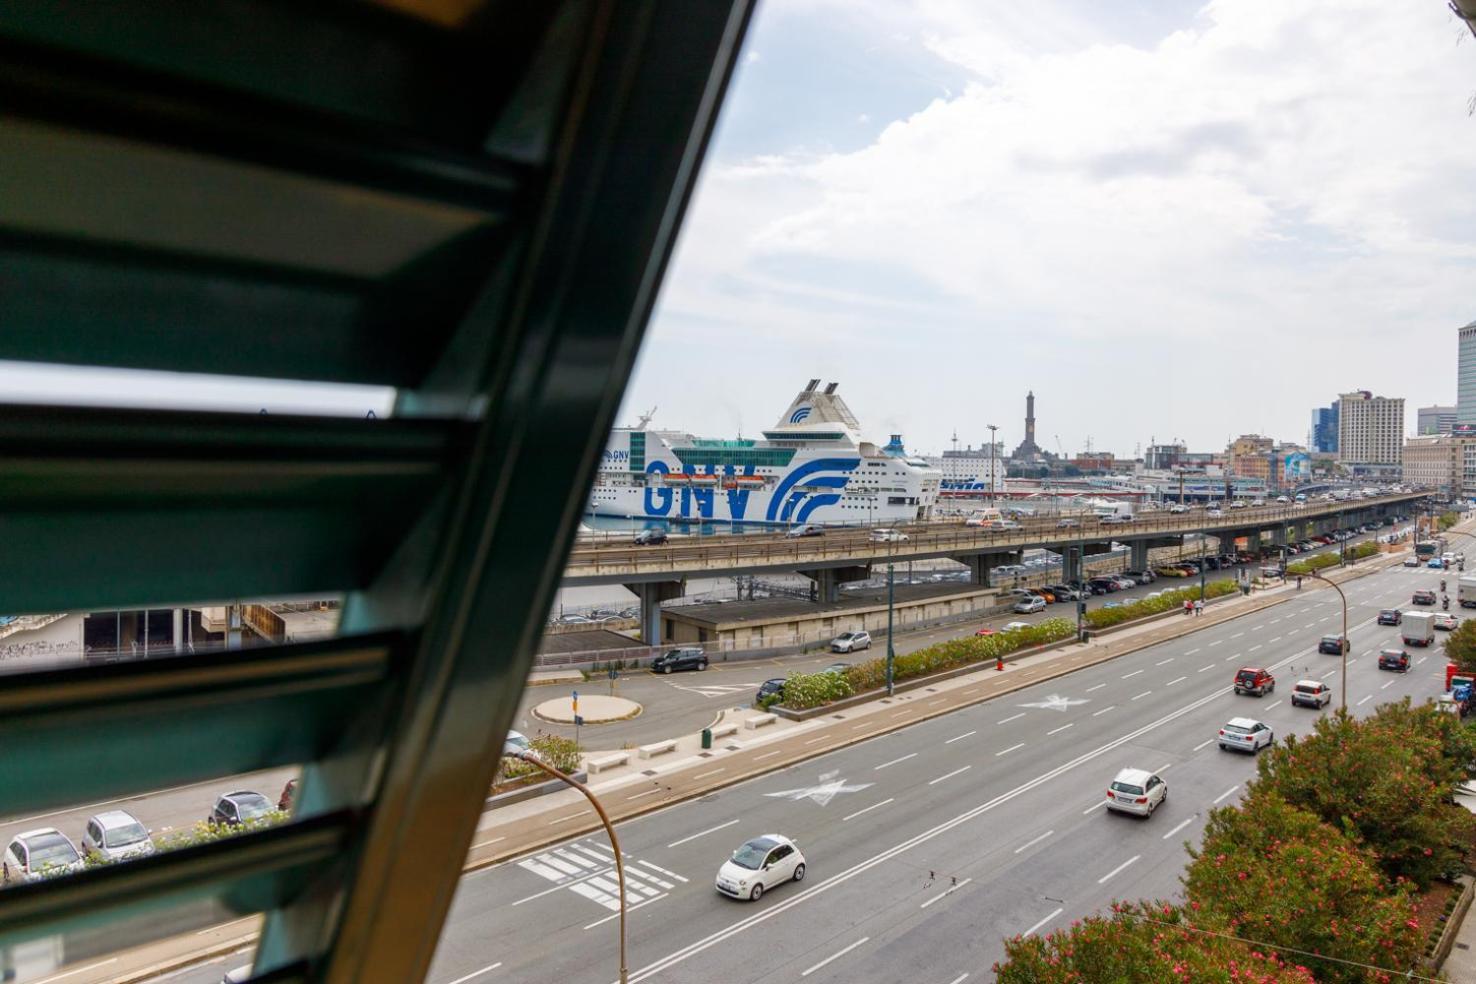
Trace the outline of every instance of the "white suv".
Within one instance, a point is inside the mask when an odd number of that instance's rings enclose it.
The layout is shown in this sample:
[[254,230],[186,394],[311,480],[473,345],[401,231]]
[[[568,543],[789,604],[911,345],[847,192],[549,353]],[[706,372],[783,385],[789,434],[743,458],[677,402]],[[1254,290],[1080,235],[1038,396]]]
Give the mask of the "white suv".
[[1330,703],[1332,696],[1331,688],[1326,684],[1316,680],[1300,680],[1293,686],[1291,694],[1291,702],[1293,706],[1306,706],[1316,708],[1324,707]]
[[1108,809],[1148,817],[1167,799],[1167,785],[1159,775],[1140,769],[1127,768],[1120,771],[1107,790],[1106,799]]
[[1271,745],[1274,741],[1274,734],[1270,727],[1261,722],[1246,718],[1231,718],[1219,731],[1218,736],[1219,747],[1223,750],[1236,750],[1247,751],[1254,755],[1262,747]]
[[830,645],[831,652],[848,653],[870,648],[872,640],[868,632],[864,631],[854,632],[844,632],[837,636]]

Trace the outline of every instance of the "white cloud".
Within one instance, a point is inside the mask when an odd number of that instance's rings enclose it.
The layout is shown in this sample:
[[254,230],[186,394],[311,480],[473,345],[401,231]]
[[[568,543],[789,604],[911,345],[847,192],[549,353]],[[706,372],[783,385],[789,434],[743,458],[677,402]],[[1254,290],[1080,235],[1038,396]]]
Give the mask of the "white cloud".
[[[924,0],[907,7],[808,0],[836,17],[871,17],[878,42],[907,31],[925,37],[927,50],[973,78],[964,91],[888,123],[870,145],[851,153],[783,153],[709,164],[669,284],[651,344],[748,333],[789,340],[783,367],[799,380],[828,370],[881,385],[876,411],[935,448],[955,426],[975,437],[981,412],[1010,420],[1026,386],[1056,391],[1050,411],[1068,445],[1085,439],[1124,452],[1151,435],[1181,434],[1204,446],[1244,429],[1299,441],[1311,406],[1355,385],[1409,397],[1411,405],[1450,401],[1453,368],[1415,390],[1407,345],[1417,338],[1451,355],[1455,326],[1476,315],[1468,284],[1476,258],[1476,194],[1469,151],[1476,126],[1463,112],[1476,56],[1455,44],[1450,18],[1439,7],[1364,0],[1215,0],[1185,27],[1146,48],[1120,42],[1068,11]],[[889,387],[873,362],[930,378]],[[953,393],[983,383],[990,392],[966,401]],[[635,386],[648,401],[661,386],[641,378]],[[735,355],[729,371],[763,364]],[[786,396],[798,383],[785,377],[775,388]]]

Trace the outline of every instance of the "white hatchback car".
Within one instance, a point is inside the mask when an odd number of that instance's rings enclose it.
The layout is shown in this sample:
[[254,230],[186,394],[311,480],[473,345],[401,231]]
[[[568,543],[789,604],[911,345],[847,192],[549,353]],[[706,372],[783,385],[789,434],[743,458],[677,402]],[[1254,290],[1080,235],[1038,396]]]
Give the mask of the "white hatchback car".
[[3,856],[3,877],[5,882],[18,881],[30,882],[54,875],[76,873],[84,868],[84,860],[72,842],[56,828],[47,827],[31,830],[17,835],[12,839]]
[[720,867],[715,883],[716,891],[734,898],[758,900],[766,890],[787,881],[802,881],[806,871],[805,859],[796,844],[787,837],[777,834],[767,834],[748,840]]
[[1316,680],[1300,680],[1293,686],[1291,694],[1291,702],[1293,706],[1306,706],[1316,708],[1320,708],[1328,705],[1332,698],[1332,690],[1328,685]]
[[868,632],[863,630],[855,632],[843,632],[831,641],[830,648],[832,652],[849,653],[870,648],[872,640]]
[[136,817],[122,809],[104,812],[90,817],[85,826],[81,849],[84,854],[96,854],[107,861],[120,861],[154,854],[155,847],[147,829]]
[[1218,732],[1218,745],[1223,750],[1239,750],[1256,754],[1261,747],[1268,746],[1274,743],[1274,735],[1272,729],[1264,723],[1247,718],[1237,717],[1231,719]]
[[1139,769],[1127,768],[1120,771],[1110,785],[1106,793],[1107,809],[1148,817],[1167,799],[1167,784],[1158,774]]

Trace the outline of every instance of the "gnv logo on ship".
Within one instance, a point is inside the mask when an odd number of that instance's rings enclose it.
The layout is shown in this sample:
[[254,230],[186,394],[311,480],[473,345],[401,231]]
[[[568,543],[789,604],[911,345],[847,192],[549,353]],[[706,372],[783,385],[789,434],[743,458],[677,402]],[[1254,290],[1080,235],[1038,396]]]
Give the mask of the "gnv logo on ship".
[[802,405],[794,410],[789,419],[789,423],[793,424],[797,424],[808,418],[811,415],[812,409],[809,405]]
[[610,450],[608,449],[603,452],[603,459],[607,462],[628,462],[630,457],[629,452],[622,450]]

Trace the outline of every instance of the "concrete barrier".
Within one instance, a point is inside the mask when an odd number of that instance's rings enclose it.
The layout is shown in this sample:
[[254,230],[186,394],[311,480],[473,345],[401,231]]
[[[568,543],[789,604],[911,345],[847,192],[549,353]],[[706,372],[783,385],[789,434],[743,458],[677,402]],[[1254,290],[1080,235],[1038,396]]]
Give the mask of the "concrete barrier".
[[711,729],[711,733],[714,739],[736,735],[738,730],[738,725],[731,722],[730,723],[717,726]]
[[677,739],[669,739],[637,747],[639,759],[649,759],[658,755],[674,751],[677,746]]
[[777,715],[773,713],[767,713],[748,718],[744,722],[744,728],[750,730],[755,730],[761,727],[774,723],[777,719]]
[[628,764],[630,757],[630,752],[617,752],[590,758],[586,761],[586,767],[591,774],[599,773],[608,769]]

